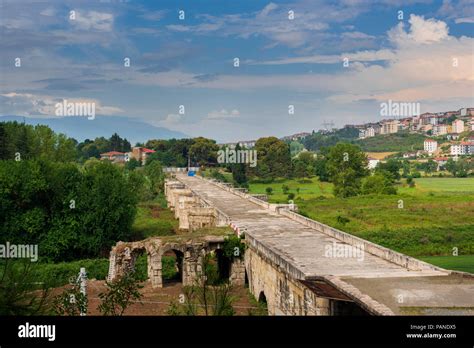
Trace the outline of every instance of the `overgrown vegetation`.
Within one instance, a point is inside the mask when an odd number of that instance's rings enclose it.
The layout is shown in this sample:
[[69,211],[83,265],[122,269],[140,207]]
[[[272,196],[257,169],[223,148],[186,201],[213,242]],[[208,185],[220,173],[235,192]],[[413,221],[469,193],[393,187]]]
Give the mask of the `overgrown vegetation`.
[[175,301],[169,304],[168,315],[177,315],[194,316],[198,315],[213,316],[233,316],[235,312],[232,305],[235,299],[231,294],[232,288],[228,282],[223,282],[219,274],[217,263],[214,255],[209,254],[204,258],[202,267],[204,271],[198,277],[198,279],[194,285],[183,287],[183,292],[182,296],[178,302]]

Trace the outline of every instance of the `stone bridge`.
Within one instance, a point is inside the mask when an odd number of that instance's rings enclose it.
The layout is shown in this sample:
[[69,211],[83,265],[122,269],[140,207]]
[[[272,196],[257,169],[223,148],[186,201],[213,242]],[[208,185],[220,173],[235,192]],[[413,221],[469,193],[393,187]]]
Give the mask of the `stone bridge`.
[[[269,315],[349,315],[353,314],[388,315],[426,315],[435,314],[474,315],[474,276],[470,274],[445,270],[362,239],[297,214],[289,205],[270,204],[222,183],[178,173],[173,180],[165,182],[165,191],[170,207],[174,210],[182,229],[192,230],[204,226],[231,225],[238,234],[244,234],[247,247],[244,258],[245,266],[245,281],[253,295],[261,301],[267,301]],[[238,265],[237,278],[242,282],[242,265]],[[153,284],[160,284],[157,278]]]

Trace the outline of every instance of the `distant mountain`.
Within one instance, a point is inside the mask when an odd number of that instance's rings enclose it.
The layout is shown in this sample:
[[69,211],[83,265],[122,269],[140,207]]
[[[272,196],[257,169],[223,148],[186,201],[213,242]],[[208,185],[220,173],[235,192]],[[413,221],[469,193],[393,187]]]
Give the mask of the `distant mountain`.
[[130,117],[108,116],[96,116],[94,120],[88,120],[87,117],[65,117],[43,118],[36,118],[17,116],[0,116],[0,122],[16,121],[21,122],[25,121],[26,124],[33,125],[41,124],[49,126],[52,130],[58,133],[63,133],[81,142],[87,138],[92,139],[102,136],[109,138],[114,132],[125,138],[133,144],[137,142],[145,142],[152,139],[190,138],[183,133],[171,130],[161,127],[157,127]]

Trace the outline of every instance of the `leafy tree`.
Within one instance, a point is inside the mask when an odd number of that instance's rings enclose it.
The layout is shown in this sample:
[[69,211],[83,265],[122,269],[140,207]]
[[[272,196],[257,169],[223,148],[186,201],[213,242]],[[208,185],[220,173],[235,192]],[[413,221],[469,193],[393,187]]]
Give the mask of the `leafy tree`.
[[340,143],[330,149],[328,156],[327,168],[329,176],[334,185],[334,194],[339,197],[345,197],[354,196],[360,193],[361,183],[361,179],[368,174],[367,165],[367,156],[362,152],[358,146],[342,143]]
[[251,169],[254,174],[263,178],[269,178],[286,177],[292,172],[290,171],[291,165],[291,159],[289,145],[275,137],[259,138],[254,146],[257,153],[258,163],[256,167]]
[[163,172],[163,169],[159,161],[156,161],[148,162],[148,160],[145,166],[145,173],[148,177],[151,183],[151,185],[153,192],[158,193],[162,192],[163,188],[164,178],[165,176]]
[[329,175],[327,171],[327,160],[324,156],[319,156],[315,161],[314,169],[314,173],[318,176],[320,181],[325,182],[329,181]]
[[54,162],[43,160],[20,161],[8,160],[0,162],[0,242],[8,241],[18,244],[39,244],[42,256],[56,261],[84,257],[97,256],[106,251],[119,240],[127,240],[132,236],[131,229],[136,211],[138,196],[129,178],[119,166],[98,161],[89,161],[81,171],[75,164]]
[[385,163],[381,162],[379,162],[376,168],[376,171],[385,171],[389,172],[392,176],[394,180],[398,180],[401,178],[400,171],[401,167],[402,169],[402,164],[399,160],[393,159],[388,159]]
[[385,175],[381,172],[377,172],[374,175],[364,178],[362,182],[362,194],[396,194],[397,191],[393,184],[393,182],[390,178],[391,173],[389,173],[389,176]]
[[202,137],[194,138],[194,142],[191,146],[189,150],[192,162],[201,165],[199,166],[204,166],[210,164],[217,164],[217,151],[219,150],[219,146],[215,142],[214,140],[207,139]]
[[[231,170],[233,177],[234,182],[238,185],[241,186],[246,184],[248,180],[247,181],[246,171],[246,167],[245,163],[239,163],[235,164],[231,164]],[[236,152],[242,149],[238,143],[235,148]]]
[[143,296],[139,290],[144,287],[140,284],[134,272],[128,272],[112,282],[106,281],[107,291],[99,294],[99,297],[102,301],[98,308],[99,311],[104,315],[121,316],[128,307],[135,301],[140,301]]
[[125,168],[132,171],[137,168],[141,166],[141,162],[134,158],[132,158],[126,163]]

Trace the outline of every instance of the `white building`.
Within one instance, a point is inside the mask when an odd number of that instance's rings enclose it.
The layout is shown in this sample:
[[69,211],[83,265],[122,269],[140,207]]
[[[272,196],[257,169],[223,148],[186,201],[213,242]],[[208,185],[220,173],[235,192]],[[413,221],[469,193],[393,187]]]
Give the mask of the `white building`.
[[452,124],[452,133],[460,133],[464,132],[464,121],[460,120],[454,120]]
[[436,151],[438,146],[438,142],[432,139],[426,139],[424,142],[424,150],[430,154]]
[[441,124],[433,127],[432,131],[434,136],[444,135],[448,133],[448,126],[446,125]]
[[450,151],[451,155],[456,156],[463,155],[467,154],[465,152],[465,148],[463,145],[459,144],[452,144],[450,148]]
[[390,120],[388,121],[384,121],[381,125],[381,129],[380,134],[388,134],[397,133],[398,131],[398,127],[399,121],[397,120]]
[[372,127],[368,127],[365,131],[365,136],[368,137],[374,137],[376,132],[375,133],[375,129]]
[[368,169],[375,169],[377,165],[380,161],[380,160],[370,157],[368,157]]

